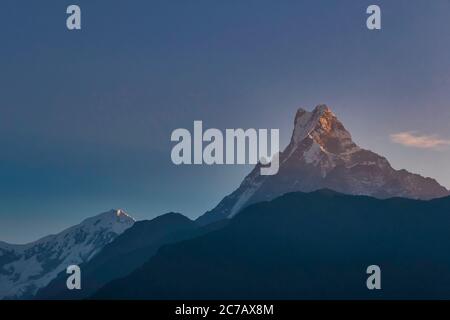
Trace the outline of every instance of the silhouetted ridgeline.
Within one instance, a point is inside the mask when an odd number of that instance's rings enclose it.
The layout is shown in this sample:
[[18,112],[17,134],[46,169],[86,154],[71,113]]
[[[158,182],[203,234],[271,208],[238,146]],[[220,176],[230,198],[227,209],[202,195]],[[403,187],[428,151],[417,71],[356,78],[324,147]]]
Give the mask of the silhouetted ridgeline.
[[[413,298],[450,298],[450,197],[426,201],[397,198],[382,200],[365,196],[354,196],[341,194],[328,190],[309,193],[292,193],[284,195],[270,202],[263,202],[252,205],[243,210],[223,228],[199,237],[164,247],[143,266],[125,278],[111,282],[91,297],[97,299],[329,299]],[[368,290],[366,286],[366,267],[373,264],[381,266],[382,290]]]

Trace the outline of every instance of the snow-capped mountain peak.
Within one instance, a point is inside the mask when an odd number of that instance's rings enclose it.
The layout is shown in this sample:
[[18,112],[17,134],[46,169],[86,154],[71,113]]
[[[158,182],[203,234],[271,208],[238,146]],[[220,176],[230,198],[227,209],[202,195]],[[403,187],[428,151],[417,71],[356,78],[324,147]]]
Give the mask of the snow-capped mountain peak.
[[328,106],[324,105],[318,105],[311,113],[301,108],[297,112],[295,117],[294,128],[290,144],[287,149],[294,149],[299,145],[307,138],[308,138],[319,144],[322,150],[335,154],[345,153],[357,151],[359,149],[353,141],[350,133],[345,128]]
[[121,209],[112,209],[96,216],[85,219],[80,225],[84,226],[84,227],[89,229],[94,228],[102,228],[100,227],[108,228],[115,233],[119,234],[131,226],[135,221],[131,216]]
[[315,127],[320,119],[320,118],[324,117],[328,114],[334,116],[329,108],[325,105],[319,105],[312,111],[308,111],[302,108],[299,108],[296,113],[294,123],[294,132],[292,137],[294,142],[298,142],[304,139]]
[[114,210],[113,208],[114,212],[115,210],[116,216],[120,217],[124,216],[122,217],[129,217],[131,218],[126,212],[121,209]]
[[80,264],[90,260],[94,256],[107,244],[113,240],[119,235],[134,224],[135,220],[122,210],[113,209],[82,221],[80,224],[73,226],[55,235],[50,235],[29,244],[17,245],[0,242],[0,299],[5,298],[30,297],[40,288],[45,286],[70,264]]
[[342,193],[373,196],[378,198],[401,197],[419,199],[429,199],[448,196],[450,192],[433,179],[420,176],[404,170],[396,170],[392,168],[387,159],[369,150],[362,149],[353,142],[351,135],[328,106],[324,105],[319,105],[309,112],[301,108],[297,110],[294,121],[294,128],[290,142],[286,148],[280,155],[280,168],[277,175],[271,176],[260,176],[258,166],[245,178],[237,190],[224,198],[216,207],[199,218],[198,222],[204,224],[233,216],[244,207],[254,202],[269,200],[288,192],[300,191],[307,192],[322,189],[331,189]]

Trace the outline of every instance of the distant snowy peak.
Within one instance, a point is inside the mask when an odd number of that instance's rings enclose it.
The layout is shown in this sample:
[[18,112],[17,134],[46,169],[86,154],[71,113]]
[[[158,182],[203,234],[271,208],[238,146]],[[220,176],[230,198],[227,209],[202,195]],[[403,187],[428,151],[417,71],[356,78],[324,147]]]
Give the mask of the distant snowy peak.
[[212,210],[206,213],[198,219],[198,223],[205,224],[221,219],[233,217],[244,207],[254,202],[269,200],[288,192],[300,191],[307,192],[322,189],[330,189],[343,193],[361,195],[368,195],[379,198],[400,197],[419,199],[431,199],[450,195],[449,191],[433,179],[420,176],[404,170],[394,170],[387,159],[369,150],[362,149],[353,142],[351,135],[327,105],[319,105],[310,111],[300,108],[296,113],[294,121],[294,128],[290,142],[284,151],[280,153],[280,168],[278,174],[273,176],[261,176],[258,166],[244,179],[239,188],[225,198]]
[[69,228],[58,234],[45,237],[29,244],[19,245],[0,243],[0,298],[14,298],[31,297],[40,288],[44,287],[62,271],[72,264],[80,264],[90,260],[107,244],[133,225],[135,221],[121,209],[117,210],[114,209],[84,220],[79,224]]
[[135,220],[129,215],[121,209],[111,209],[111,210],[98,215],[87,219],[82,222],[78,227],[82,227],[91,229],[106,228],[113,232],[120,234],[134,224]]

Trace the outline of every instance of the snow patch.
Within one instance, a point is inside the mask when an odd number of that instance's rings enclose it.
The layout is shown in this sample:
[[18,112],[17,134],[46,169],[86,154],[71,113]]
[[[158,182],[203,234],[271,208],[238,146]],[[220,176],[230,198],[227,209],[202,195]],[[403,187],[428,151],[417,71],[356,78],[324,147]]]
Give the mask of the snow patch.
[[309,149],[304,152],[303,156],[306,163],[311,164],[317,165],[320,161],[322,152],[324,152],[323,148],[318,144],[319,143],[314,142],[313,143]]

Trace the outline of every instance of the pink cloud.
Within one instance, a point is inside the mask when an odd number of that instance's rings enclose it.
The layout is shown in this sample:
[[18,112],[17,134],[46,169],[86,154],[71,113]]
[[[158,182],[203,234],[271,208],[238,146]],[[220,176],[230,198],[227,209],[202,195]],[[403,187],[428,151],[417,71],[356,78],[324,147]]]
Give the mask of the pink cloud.
[[390,136],[392,142],[400,144],[408,147],[412,147],[426,149],[442,150],[450,146],[450,140],[443,139],[436,135],[420,135],[413,131],[403,132],[392,134]]

